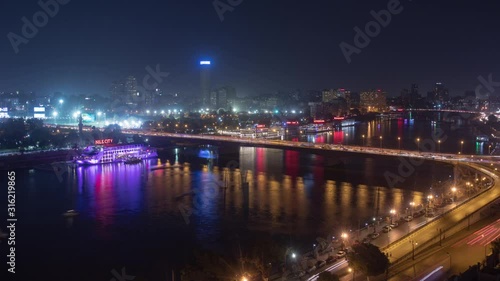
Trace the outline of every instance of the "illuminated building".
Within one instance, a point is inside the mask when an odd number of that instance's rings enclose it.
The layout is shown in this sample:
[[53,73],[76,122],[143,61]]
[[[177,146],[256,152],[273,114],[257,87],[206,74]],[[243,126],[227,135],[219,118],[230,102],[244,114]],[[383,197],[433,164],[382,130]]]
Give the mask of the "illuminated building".
[[379,89],[380,90],[372,90],[364,91],[360,93],[360,106],[363,111],[370,112],[382,112],[386,111],[387,107],[387,103],[386,99],[387,93]]
[[201,68],[200,72],[201,96],[202,104],[203,108],[210,107],[210,90],[211,86],[210,75],[211,62],[209,61],[200,61],[200,68]]

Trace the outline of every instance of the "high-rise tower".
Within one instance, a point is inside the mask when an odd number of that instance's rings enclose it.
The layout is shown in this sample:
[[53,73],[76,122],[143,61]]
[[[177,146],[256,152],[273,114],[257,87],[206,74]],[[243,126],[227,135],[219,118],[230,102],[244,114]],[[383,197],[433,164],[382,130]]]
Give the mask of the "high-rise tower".
[[210,79],[210,74],[211,62],[209,61],[200,61],[200,65],[201,87],[201,96],[202,104],[203,108],[206,108],[210,107],[210,90],[211,86]]

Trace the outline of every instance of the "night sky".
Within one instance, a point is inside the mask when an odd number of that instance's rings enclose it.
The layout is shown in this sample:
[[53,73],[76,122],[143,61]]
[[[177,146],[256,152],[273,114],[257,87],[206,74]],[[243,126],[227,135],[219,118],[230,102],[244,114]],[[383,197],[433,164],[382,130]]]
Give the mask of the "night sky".
[[159,87],[167,92],[180,92],[187,95],[199,95],[200,81],[198,61],[203,58],[213,60],[212,80],[216,86],[233,85],[240,96],[261,94],[298,89],[304,90],[343,87],[357,91],[369,88],[385,88],[390,95],[396,95],[413,83],[418,83],[423,94],[430,90],[435,82],[442,82],[449,88],[452,95],[463,95],[464,90],[474,90],[478,82],[477,77],[491,74],[500,82],[500,16],[500,3],[493,1],[401,0],[402,12],[392,16],[390,24],[382,29],[360,53],[352,55],[349,65],[338,45],[343,41],[354,46],[354,27],[364,28],[373,18],[369,11],[385,9],[390,1],[329,0],[325,1],[244,0],[230,12],[224,13],[224,21],[220,20],[211,0],[143,1],[111,0],[91,1],[73,0],[60,8],[27,44],[20,44],[16,55],[7,35],[10,31],[22,36],[23,15],[32,22],[34,13],[43,9],[34,1],[3,0],[0,6],[0,91],[25,90],[45,94],[58,91],[69,94],[107,94],[112,81],[134,74],[140,82],[147,73],[145,67],[160,64],[160,70],[171,74]]

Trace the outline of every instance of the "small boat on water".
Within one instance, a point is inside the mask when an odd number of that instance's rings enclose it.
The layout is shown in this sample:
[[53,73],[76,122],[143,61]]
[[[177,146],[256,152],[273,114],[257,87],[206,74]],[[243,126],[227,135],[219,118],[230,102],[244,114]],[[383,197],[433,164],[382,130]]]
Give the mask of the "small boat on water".
[[73,210],[69,210],[64,213],[63,214],[64,217],[73,217],[79,215],[79,213],[72,209]]
[[126,164],[137,164],[142,162],[142,159],[135,157],[130,157],[123,162]]

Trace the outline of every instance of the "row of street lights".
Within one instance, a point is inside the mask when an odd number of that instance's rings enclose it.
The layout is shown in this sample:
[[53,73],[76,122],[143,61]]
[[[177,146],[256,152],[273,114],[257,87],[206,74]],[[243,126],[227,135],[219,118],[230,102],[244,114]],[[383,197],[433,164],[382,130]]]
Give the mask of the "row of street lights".
[[[462,154],[463,150],[464,141],[463,140],[459,142],[461,146],[459,154]],[[398,148],[401,152],[401,137],[397,137],[398,143]],[[419,138],[416,139],[417,145],[417,150],[420,151],[420,143],[421,139]],[[366,140],[365,142],[366,137],[363,133],[362,138],[362,143],[364,147],[366,144]],[[380,148],[382,148],[382,142],[383,138],[384,137],[380,136],[379,137]],[[437,141],[438,145],[438,153],[440,153],[440,150],[441,140],[439,140]],[[345,134],[346,138],[346,145],[349,145],[348,140],[348,138],[349,134],[347,133]],[[491,154],[491,145],[489,145],[489,154]]]
[[[297,256],[295,253],[291,252],[291,248],[288,248],[286,252],[285,253],[285,267],[286,269],[287,259],[289,254],[291,253],[291,257],[295,260]],[[346,241],[347,243],[349,235],[345,232],[344,231],[341,235],[344,247],[343,250],[347,247]],[[410,240],[409,242],[411,243],[412,247],[412,258],[414,261],[415,257],[415,246],[419,244],[414,240]],[[396,216],[397,212],[393,207],[389,212],[390,212],[391,218],[391,224],[394,222],[393,219]],[[411,206],[411,215],[413,218],[414,212],[414,208],[416,204],[416,203],[412,201],[408,204]],[[435,197],[431,194],[427,196],[428,202],[428,207],[430,207],[431,202],[434,198]],[[455,195],[457,189],[454,185],[451,189],[453,195]],[[350,268],[348,268],[349,273],[353,272],[353,279],[351,280],[354,280],[354,269]],[[244,281],[248,281],[248,278],[244,276],[241,280]],[[315,249],[317,244],[313,244],[313,252]]]

